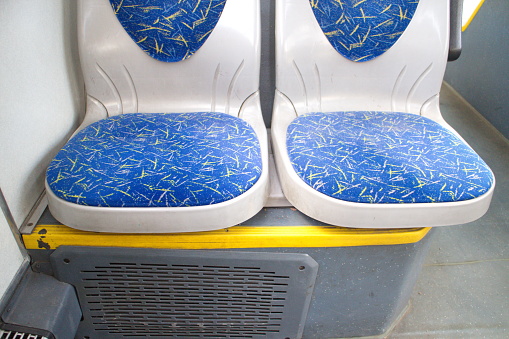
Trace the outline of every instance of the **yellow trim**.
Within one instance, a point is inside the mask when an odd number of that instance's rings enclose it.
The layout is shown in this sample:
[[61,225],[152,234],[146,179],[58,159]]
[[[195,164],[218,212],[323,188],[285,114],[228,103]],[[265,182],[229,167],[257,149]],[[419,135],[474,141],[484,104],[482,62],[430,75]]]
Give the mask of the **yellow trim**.
[[473,19],[477,14],[483,4],[485,0],[481,0],[476,8],[465,24],[462,27],[462,32],[464,32],[473,20]]
[[173,249],[217,249],[250,248],[299,247],[339,247],[407,244],[419,242],[429,232],[430,228],[396,229],[357,229],[327,226],[237,226],[226,229],[213,231],[189,233],[153,234],[127,234],[99,233],[76,230],[62,225],[38,225],[31,234],[22,236],[27,249],[55,249],[60,246],[67,245],[80,246],[115,247],[160,248]]

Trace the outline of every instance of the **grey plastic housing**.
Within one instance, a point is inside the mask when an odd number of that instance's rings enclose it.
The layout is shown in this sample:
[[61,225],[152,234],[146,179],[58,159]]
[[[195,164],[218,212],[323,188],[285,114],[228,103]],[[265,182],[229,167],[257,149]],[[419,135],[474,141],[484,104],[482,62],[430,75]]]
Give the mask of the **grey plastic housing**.
[[83,313],[83,320],[78,328],[77,337],[109,339],[132,337],[187,338],[245,338],[260,339],[301,338],[313,292],[319,264],[306,254],[282,253],[258,253],[234,251],[177,250],[140,248],[88,247],[61,246],[50,256],[55,275],[61,280],[72,284],[76,287]]
[[56,339],[65,339],[74,338],[82,315],[76,293],[73,287],[69,284],[58,281],[53,277],[28,270],[15,292],[1,317],[3,322],[9,325],[19,326],[19,328],[29,328],[33,329],[37,332],[44,331],[49,333]]

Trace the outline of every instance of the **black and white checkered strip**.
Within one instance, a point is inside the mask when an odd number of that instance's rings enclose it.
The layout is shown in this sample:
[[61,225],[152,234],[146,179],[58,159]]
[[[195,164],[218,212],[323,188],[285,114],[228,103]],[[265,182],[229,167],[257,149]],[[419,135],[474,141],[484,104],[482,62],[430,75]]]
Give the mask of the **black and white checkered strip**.
[[16,331],[9,331],[0,329],[0,339],[47,339],[49,338],[40,335],[32,334]]

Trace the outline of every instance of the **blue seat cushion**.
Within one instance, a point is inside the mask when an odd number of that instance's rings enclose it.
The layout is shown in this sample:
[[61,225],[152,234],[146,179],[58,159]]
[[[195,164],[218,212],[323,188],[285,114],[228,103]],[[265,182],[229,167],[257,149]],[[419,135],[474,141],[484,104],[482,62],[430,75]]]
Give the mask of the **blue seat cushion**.
[[101,120],[88,126],[76,134],[55,157],[47,171],[47,182],[51,190],[60,198],[70,202],[82,205],[106,207],[177,207],[211,205],[232,199],[244,193],[256,183],[262,172],[262,162],[259,142],[252,127],[242,120],[227,114],[212,112],[191,113],[137,113],[120,115]]
[[417,8],[419,0],[314,0],[309,0],[314,14],[322,30],[331,44],[340,54],[353,61],[366,61],[374,59],[384,53],[396,43],[409,24]]
[[169,0],[110,0],[113,10],[124,29],[139,47],[152,57],[160,61],[173,62],[185,60],[194,54],[205,42],[215,27],[222,13],[226,0],[187,0],[183,1]]
[[287,151],[294,169],[303,181],[316,190],[331,197],[350,202],[367,203],[421,203],[452,202],[473,199],[487,192],[495,181],[492,172],[483,160],[466,144],[448,129],[430,119],[418,115],[405,113],[356,111],[356,112],[314,113],[298,117],[289,126],[287,132]]

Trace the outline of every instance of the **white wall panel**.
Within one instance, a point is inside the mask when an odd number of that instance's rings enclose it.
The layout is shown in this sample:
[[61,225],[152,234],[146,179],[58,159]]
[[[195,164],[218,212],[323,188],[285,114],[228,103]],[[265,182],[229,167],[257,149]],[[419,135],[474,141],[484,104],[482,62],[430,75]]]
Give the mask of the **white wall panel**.
[[81,113],[84,109],[83,99],[84,93],[78,62],[76,45],[76,4],[74,0],[1,0],[0,6],[0,72],[0,185],[16,222],[20,226],[43,189],[45,170],[50,160],[67,139],[78,124]]
[[0,210],[0,288],[0,299],[1,301],[11,282],[22,265],[24,257],[14,237],[2,212]]

